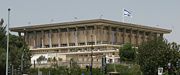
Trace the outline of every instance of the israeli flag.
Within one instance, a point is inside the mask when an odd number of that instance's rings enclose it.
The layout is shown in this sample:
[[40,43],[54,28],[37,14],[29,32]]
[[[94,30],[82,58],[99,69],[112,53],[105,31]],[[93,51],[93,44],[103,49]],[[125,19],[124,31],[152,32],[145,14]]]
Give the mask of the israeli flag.
[[129,11],[125,9],[123,9],[123,12],[124,16],[132,17],[132,15],[130,14],[133,14]]

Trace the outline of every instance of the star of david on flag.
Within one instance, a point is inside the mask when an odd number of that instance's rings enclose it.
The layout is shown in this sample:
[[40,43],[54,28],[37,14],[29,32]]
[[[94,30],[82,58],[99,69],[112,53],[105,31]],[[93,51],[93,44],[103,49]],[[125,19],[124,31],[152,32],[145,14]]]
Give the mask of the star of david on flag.
[[129,11],[125,9],[123,9],[123,15],[125,16],[132,17],[132,13]]

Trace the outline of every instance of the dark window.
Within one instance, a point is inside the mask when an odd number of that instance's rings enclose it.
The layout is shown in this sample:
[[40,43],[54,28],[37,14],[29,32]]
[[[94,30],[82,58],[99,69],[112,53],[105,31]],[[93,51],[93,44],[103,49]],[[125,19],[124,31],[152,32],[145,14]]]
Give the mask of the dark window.
[[83,41],[82,43],[78,43],[78,45],[85,45],[85,43]]
[[52,47],[58,47],[58,44],[53,44]]
[[67,44],[61,44],[61,47],[63,47],[67,46]]
[[87,42],[88,45],[94,45],[96,43],[94,42]]
[[69,43],[69,46],[75,46],[75,43]]

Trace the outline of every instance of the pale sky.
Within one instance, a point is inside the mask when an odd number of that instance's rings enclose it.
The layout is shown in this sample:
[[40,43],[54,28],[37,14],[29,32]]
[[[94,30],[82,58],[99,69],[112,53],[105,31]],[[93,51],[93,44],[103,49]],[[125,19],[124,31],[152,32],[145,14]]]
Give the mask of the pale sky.
[[76,20],[81,20],[98,19],[103,14],[102,18],[105,19],[117,21],[122,21],[122,9],[124,8],[131,11],[133,18],[125,17],[125,22],[130,23],[139,24],[149,26],[164,28],[168,29],[172,29],[172,33],[168,34],[165,35],[165,38],[172,42],[172,41],[176,42],[180,44],[180,34],[179,36],[180,28],[180,0],[0,0],[0,18],[4,18],[5,22],[6,25],[7,23],[7,9],[11,7],[10,27],[17,27],[30,25],[37,24],[53,23],[73,21],[75,20],[74,17],[75,17],[79,18]]

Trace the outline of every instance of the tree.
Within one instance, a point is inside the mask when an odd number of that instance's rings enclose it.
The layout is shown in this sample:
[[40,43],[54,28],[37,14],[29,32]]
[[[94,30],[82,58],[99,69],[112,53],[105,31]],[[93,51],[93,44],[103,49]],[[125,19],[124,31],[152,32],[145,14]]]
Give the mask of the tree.
[[[29,50],[25,42],[22,37],[21,37],[14,35],[9,34],[9,67],[11,67],[10,64],[13,65],[14,69],[20,68],[22,64],[23,66],[23,68],[22,69],[25,74],[26,71],[27,73],[30,68],[31,64],[30,59],[31,59],[31,55]],[[1,24],[0,27],[0,57],[1,55],[0,62],[0,75],[5,75],[5,65],[6,57],[5,59],[6,55],[6,43],[7,45],[6,40],[6,29],[5,31],[6,26],[3,26],[3,22],[1,22],[5,20],[1,20],[0,23]]]
[[53,68],[54,68],[58,67],[58,63],[56,62],[58,62],[56,57],[53,57],[52,59],[53,65],[52,63]]
[[50,63],[51,65],[52,61],[52,58],[48,58],[47,60],[49,64]]
[[168,68],[168,63],[171,63],[170,69],[176,70],[174,69],[176,69],[175,64],[176,66],[175,62],[176,64],[177,59],[179,59],[179,53],[177,49],[177,48],[173,47],[176,46],[171,43],[168,43],[167,41],[162,38],[158,38],[156,39],[155,39],[145,42],[141,45],[138,48],[138,64],[139,64],[144,75],[156,75],[158,70],[157,71],[158,67],[163,67],[165,71],[169,71]]
[[37,57],[37,60],[38,64],[41,64],[42,61],[46,61],[48,59],[44,57],[46,56],[41,55],[41,57],[40,55],[38,59]]
[[71,68],[80,68],[77,62],[72,58],[71,57],[70,62]]
[[63,58],[58,58],[58,62],[59,60],[61,63],[62,59]]
[[131,44],[127,43],[128,44],[124,44],[122,48],[121,46],[119,50],[121,51],[119,51],[119,55],[122,61],[134,61],[136,57],[136,49],[134,48],[133,47]]
[[75,61],[72,57],[70,60],[70,65],[69,70],[72,75],[76,75],[78,71],[79,73],[80,71],[80,67],[77,62],[78,61]]
[[[141,73],[140,66],[138,64],[130,65],[132,66],[121,64],[115,64],[115,66],[118,73],[119,71],[120,75],[141,75]],[[107,70],[109,72],[113,72],[114,70],[114,64],[108,64],[107,67],[108,67]]]
[[2,48],[6,48],[6,29],[5,31],[6,27],[4,26],[3,25],[4,20],[2,19],[1,18],[0,25],[0,47]]
[[9,49],[10,47],[9,52],[9,62],[12,66],[13,64],[15,69],[21,67],[23,72],[26,73],[27,73],[31,65],[31,60],[30,62],[31,58],[31,54],[28,47],[22,37],[17,36],[15,35],[11,35],[10,33],[9,40],[10,38],[9,43]]
[[5,20],[1,19],[0,24],[0,58],[1,56],[0,61],[0,75],[5,75],[5,67],[6,57],[5,59],[6,55],[6,30],[5,32],[6,27],[3,26],[4,21]]
[[52,63],[57,63],[57,61],[56,57],[53,57],[52,61],[54,62]]

